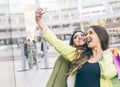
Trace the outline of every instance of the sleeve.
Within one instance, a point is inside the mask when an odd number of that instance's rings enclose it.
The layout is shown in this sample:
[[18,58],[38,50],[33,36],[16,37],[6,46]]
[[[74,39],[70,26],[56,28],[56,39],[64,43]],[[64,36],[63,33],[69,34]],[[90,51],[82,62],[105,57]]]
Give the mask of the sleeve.
[[76,60],[74,59],[78,58],[79,54],[81,51],[79,52],[76,50],[77,49],[67,44],[63,41],[57,38],[55,34],[48,28],[44,29],[43,30],[41,33],[41,34],[44,40],[51,44],[60,54],[68,60],[71,61]]
[[115,66],[114,67],[113,61],[112,52],[108,50],[107,50],[103,52],[102,60],[99,62],[100,64],[101,76],[104,78],[112,78],[117,75],[117,72]]

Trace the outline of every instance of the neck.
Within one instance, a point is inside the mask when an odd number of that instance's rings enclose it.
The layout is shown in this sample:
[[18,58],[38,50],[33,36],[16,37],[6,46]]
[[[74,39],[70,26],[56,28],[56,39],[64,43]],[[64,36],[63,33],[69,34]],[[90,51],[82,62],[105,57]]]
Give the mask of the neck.
[[96,48],[95,47],[92,51],[93,53],[93,57],[96,58],[100,58],[102,55],[102,48],[100,47]]
[[95,52],[95,54],[100,52],[101,50],[102,52],[102,49],[100,45],[97,46],[92,49],[94,55]]

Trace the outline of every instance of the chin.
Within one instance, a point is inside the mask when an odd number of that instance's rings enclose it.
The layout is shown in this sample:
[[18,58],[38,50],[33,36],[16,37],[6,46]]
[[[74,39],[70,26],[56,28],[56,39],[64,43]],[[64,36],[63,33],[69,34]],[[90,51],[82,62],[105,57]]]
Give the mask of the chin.
[[93,48],[93,46],[89,45],[88,46],[89,48]]

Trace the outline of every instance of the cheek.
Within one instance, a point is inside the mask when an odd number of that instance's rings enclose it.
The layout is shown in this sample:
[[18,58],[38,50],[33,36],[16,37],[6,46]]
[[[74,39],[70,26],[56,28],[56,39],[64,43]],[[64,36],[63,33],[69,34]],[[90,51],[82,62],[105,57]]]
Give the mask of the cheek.
[[80,44],[77,39],[73,41],[74,43],[74,45],[78,46]]
[[78,44],[76,40],[75,39],[74,43],[76,46]]
[[83,45],[87,42],[84,41],[80,44]]
[[99,37],[98,39],[96,36],[95,41],[97,44],[100,43]]
[[100,45],[100,42],[98,38],[94,38],[92,44],[91,45],[92,49],[94,47],[98,47],[96,46]]
[[76,41],[74,39],[73,42],[74,46],[76,43]]
[[73,42],[75,43],[79,40],[76,39],[74,39]]

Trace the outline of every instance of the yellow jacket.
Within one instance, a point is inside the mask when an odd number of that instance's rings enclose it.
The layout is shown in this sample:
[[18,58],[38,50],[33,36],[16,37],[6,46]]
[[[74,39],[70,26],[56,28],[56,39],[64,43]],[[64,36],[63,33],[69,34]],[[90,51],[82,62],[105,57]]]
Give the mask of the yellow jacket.
[[[48,42],[53,46],[54,46],[57,51],[67,59],[67,60],[72,61],[77,58],[78,58],[79,54],[79,52],[74,47],[70,46],[64,42],[58,39],[57,38],[53,32],[48,28],[44,29],[43,30],[41,33],[44,39]],[[112,87],[111,77],[112,79],[115,75],[116,77],[117,72],[115,67],[113,63],[112,57],[112,53],[108,50],[107,50],[103,52],[103,57],[101,61],[99,61],[100,69],[101,73],[100,71],[101,74],[100,79],[100,87]]]

